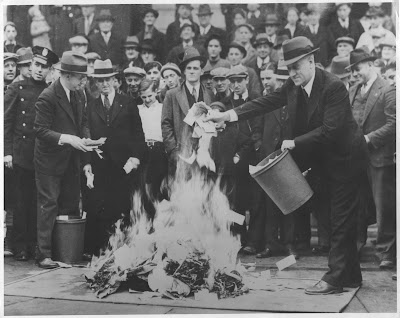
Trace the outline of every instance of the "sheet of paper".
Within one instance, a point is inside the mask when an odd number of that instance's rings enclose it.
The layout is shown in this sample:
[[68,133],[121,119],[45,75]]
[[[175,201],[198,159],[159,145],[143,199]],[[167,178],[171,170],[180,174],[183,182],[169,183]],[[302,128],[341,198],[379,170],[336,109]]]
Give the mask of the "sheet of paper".
[[266,270],[261,272],[261,277],[265,279],[271,279],[271,274],[270,270]]
[[59,215],[58,217],[57,215],[57,220],[68,220],[68,218],[69,220],[68,215]]
[[229,221],[236,223],[240,225],[242,225],[245,219],[245,216],[235,212],[231,210],[226,214],[226,215]]
[[291,255],[277,262],[276,265],[278,267],[279,271],[281,271],[286,268],[295,264],[296,264],[296,260],[294,256],[295,255]]
[[124,165],[123,169],[125,170],[126,174],[128,174],[133,170],[134,166],[133,162],[129,160],[128,160],[126,164]]
[[87,186],[89,189],[93,189],[94,187],[94,174],[92,173],[87,172],[85,175],[86,175],[87,181]]

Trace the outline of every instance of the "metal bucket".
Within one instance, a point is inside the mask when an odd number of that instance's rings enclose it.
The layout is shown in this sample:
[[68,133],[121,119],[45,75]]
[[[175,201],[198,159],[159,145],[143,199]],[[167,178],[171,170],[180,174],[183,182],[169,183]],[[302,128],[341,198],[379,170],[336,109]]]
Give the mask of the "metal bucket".
[[[312,196],[313,192],[297,165],[294,161],[288,150],[283,151],[277,150],[260,162],[257,166],[266,166],[260,170],[252,174],[251,175],[268,195],[284,214],[288,214],[296,210],[309,200]],[[270,159],[274,159],[274,161],[267,165]]]

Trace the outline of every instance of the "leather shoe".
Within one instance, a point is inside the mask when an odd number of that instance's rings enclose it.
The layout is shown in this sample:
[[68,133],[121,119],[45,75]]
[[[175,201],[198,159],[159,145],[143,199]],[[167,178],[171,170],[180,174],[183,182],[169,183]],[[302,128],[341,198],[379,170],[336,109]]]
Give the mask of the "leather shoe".
[[19,252],[14,256],[15,260],[20,261],[28,261],[29,259],[28,254],[25,250]]
[[327,246],[317,246],[312,249],[312,254],[317,255],[325,255],[329,254],[329,252],[330,248]]
[[267,248],[261,252],[256,254],[256,258],[267,258],[272,256],[272,251],[268,248]]
[[388,260],[383,260],[382,262],[381,260],[380,266],[379,264],[380,269],[393,269],[395,266],[395,262]]
[[293,255],[297,261],[299,258],[300,258],[297,252],[294,248],[289,248],[287,249],[288,255],[288,256]]
[[246,246],[242,248],[242,253],[248,255],[252,255],[256,254],[256,249],[254,247],[248,246]]
[[318,283],[313,286],[306,289],[305,288],[305,293],[311,295],[326,295],[331,294],[342,293],[344,288],[340,287],[336,287],[322,280],[321,279]]
[[51,269],[59,267],[58,263],[54,262],[51,258],[45,258],[40,261],[37,261],[37,265],[41,268],[47,269]]

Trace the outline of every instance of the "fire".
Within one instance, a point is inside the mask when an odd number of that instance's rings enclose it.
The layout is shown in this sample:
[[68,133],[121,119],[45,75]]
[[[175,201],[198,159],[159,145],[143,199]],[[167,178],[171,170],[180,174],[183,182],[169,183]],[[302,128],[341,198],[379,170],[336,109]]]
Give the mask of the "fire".
[[110,237],[108,247],[99,257],[92,260],[91,267],[95,273],[94,277],[87,277],[89,285],[96,293],[98,297],[103,297],[116,291],[123,282],[138,278],[146,282],[151,290],[159,292],[169,297],[186,296],[205,289],[217,293],[221,298],[245,292],[240,273],[236,269],[236,261],[240,246],[240,238],[232,235],[230,228],[232,224],[229,217],[232,212],[227,198],[220,188],[219,180],[213,181],[198,169],[188,170],[182,162],[175,179],[170,188],[170,201],[155,202],[156,212],[153,220],[148,219],[141,203],[141,193],[135,193],[133,199],[133,208],[130,215],[132,225],[125,229],[121,229],[121,220],[117,221],[115,233]]

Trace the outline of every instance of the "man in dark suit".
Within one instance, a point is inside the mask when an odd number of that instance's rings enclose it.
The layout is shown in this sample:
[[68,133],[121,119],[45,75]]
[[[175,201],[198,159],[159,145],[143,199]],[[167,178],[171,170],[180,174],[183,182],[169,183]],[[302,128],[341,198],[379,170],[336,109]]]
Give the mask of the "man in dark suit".
[[305,36],[309,38],[313,44],[315,48],[319,47],[320,49],[318,54],[316,57],[316,61],[321,63],[325,67],[327,66],[330,60],[328,53],[328,32],[326,26],[320,24],[320,15],[319,11],[314,9],[308,14],[309,22],[305,30]]
[[181,41],[181,27],[185,24],[189,24],[193,25],[193,28],[196,38],[199,34],[199,26],[192,19],[191,13],[193,9],[192,5],[188,4],[177,4],[177,18],[175,21],[168,25],[166,33],[166,51],[169,52],[173,48],[178,45]]
[[145,146],[142,125],[137,105],[131,97],[119,94],[115,92],[113,85],[117,72],[113,72],[111,61],[96,60],[94,66],[94,73],[92,74],[101,93],[100,97],[89,103],[87,109],[88,124],[91,136],[95,140],[104,137],[108,138],[100,148],[102,152],[100,156],[94,151],[91,155],[91,162],[94,179],[93,187],[89,192],[88,216],[85,240],[85,251],[91,254],[99,252],[100,248],[104,248],[113,225],[123,214],[128,215],[131,208],[133,178],[138,176],[134,174],[142,162]]
[[219,36],[224,42],[220,44],[224,49],[226,42],[226,32],[223,30],[212,25],[211,22],[211,18],[213,14],[209,5],[207,4],[200,4],[197,15],[199,20],[199,26],[200,24],[199,31],[200,33],[197,39],[197,43],[203,47],[209,37],[213,35]]
[[164,64],[166,54],[165,45],[166,45],[165,38],[165,34],[159,31],[154,25],[159,15],[158,11],[151,8],[147,8],[143,13],[143,17],[144,29],[142,30],[136,35],[141,45],[145,39],[151,39],[152,43],[157,59],[160,63]]
[[[61,214],[74,215],[79,215],[81,153],[89,151],[93,149],[87,146],[85,140],[81,137],[89,137],[84,103],[85,97],[80,90],[85,82],[87,71],[87,60],[84,55],[67,51],[61,57],[61,62],[58,68],[61,72],[61,77],[49,87],[42,92],[35,105],[36,111],[34,126],[36,133],[34,152],[34,164],[37,189],[38,193],[37,202],[38,209],[37,222],[37,230],[38,252],[37,261],[40,268],[54,268],[59,266],[52,259],[52,235],[56,217]],[[90,165],[85,165],[83,170],[91,170]],[[83,163],[88,161],[84,158]]]
[[123,58],[123,39],[117,34],[112,30],[115,19],[111,14],[110,9],[105,9],[100,11],[100,13],[97,19],[100,32],[93,34],[89,37],[90,43],[92,50],[100,55],[102,60],[110,59],[114,66],[122,64]]
[[90,36],[95,33],[99,32],[98,28],[98,24],[95,18],[95,6],[93,5],[88,4],[84,5],[81,5],[82,15],[82,16],[77,17],[73,22],[73,33],[76,34],[85,34],[86,36]]
[[396,263],[396,167],[393,161],[393,155],[396,150],[396,89],[380,77],[376,72],[373,62],[376,58],[371,56],[359,48],[350,53],[350,68],[357,84],[350,88],[350,100],[354,116],[364,135],[368,145],[368,176],[376,208],[376,216],[378,227],[376,247],[381,269],[394,268]]
[[35,110],[35,103],[41,93],[47,86],[46,81],[46,77],[52,65],[58,62],[59,58],[55,53],[43,47],[35,46],[31,52],[33,56],[31,68],[31,77],[26,78],[21,81],[11,84],[4,97],[4,158],[5,166],[14,170],[16,183],[16,208],[13,221],[14,227],[14,235],[15,259],[19,261],[27,261],[30,256],[34,256],[34,248],[36,244],[36,216],[37,212],[36,203],[36,195],[35,176],[33,158],[35,139],[35,134],[33,128],[36,113]]
[[203,86],[200,82],[200,78],[202,70],[206,63],[206,59],[204,55],[200,55],[199,51],[191,47],[184,52],[183,60],[179,66],[186,79],[181,85],[167,92],[164,100],[162,114],[162,131],[163,139],[166,151],[169,157],[169,174],[174,175],[178,158],[178,154],[180,153],[187,158],[192,154],[193,146],[192,135],[193,131],[192,127],[185,123],[184,120],[190,108],[197,102],[203,101],[208,105],[215,100],[212,93]]
[[353,256],[357,254],[356,239],[356,217],[358,202],[359,177],[366,167],[366,143],[351,111],[349,96],[344,84],[335,76],[315,67],[313,53],[319,49],[314,49],[309,39],[300,36],[285,42],[282,47],[284,59],[284,63],[288,68],[290,77],[281,89],[229,111],[211,116],[209,120],[217,122],[243,120],[265,113],[273,111],[286,105],[289,113],[288,133],[289,139],[282,142],[281,150],[289,149],[302,172],[311,168],[320,174],[323,181],[329,186],[329,204],[331,211],[331,248],[328,261],[329,270],[316,285],[305,290],[307,294],[318,295],[340,293],[347,286],[360,286],[362,279],[358,258]]

